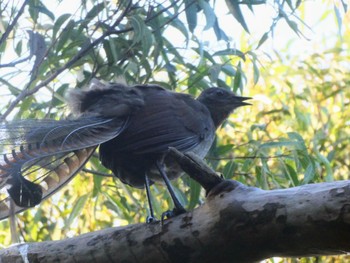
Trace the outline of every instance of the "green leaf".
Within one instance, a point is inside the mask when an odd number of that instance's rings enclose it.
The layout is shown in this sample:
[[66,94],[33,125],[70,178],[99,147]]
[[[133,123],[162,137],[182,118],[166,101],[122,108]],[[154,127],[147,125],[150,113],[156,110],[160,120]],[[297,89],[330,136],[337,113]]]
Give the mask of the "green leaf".
[[348,5],[346,1],[342,0],[341,1],[341,2],[343,6],[344,12],[347,13],[348,9]]
[[240,61],[237,67],[237,69],[234,79],[234,91],[237,91],[242,85],[242,74],[241,67],[241,63]]
[[225,179],[229,179],[233,178],[234,174],[237,169],[237,164],[233,161],[229,161],[231,162],[228,162],[225,166],[223,170],[223,174],[225,178]]
[[55,16],[54,16],[53,12],[52,12],[46,8],[46,6],[41,2],[40,2],[38,7],[37,7],[39,12],[44,14],[48,16],[50,19],[54,21],[55,20]]
[[146,27],[144,27],[144,36],[142,42],[142,54],[144,57],[148,57],[150,50],[153,45],[153,36],[151,31]]
[[260,39],[258,43],[257,49],[267,40],[269,36],[269,32],[265,32],[261,38]]
[[18,114],[15,114],[20,118],[26,118],[33,112],[30,109],[30,108],[34,102],[34,98],[32,96],[30,97],[26,97],[28,98],[24,99],[20,105],[20,108]]
[[63,48],[64,46],[73,35],[72,34],[73,28],[74,30],[75,22],[72,20],[71,19],[63,30],[61,34],[57,43],[56,49],[56,53],[60,52]]
[[[188,42],[189,36],[188,31],[186,27],[182,21],[176,17],[172,22],[171,20],[171,26],[172,26],[180,31],[185,37]],[[157,24],[157,28],[159,28],[159,26],[161,25]]]
[[301,184],[300,183],[298,179],[297,173],[294,168],[290,165],[289,164],[285,164],[287,171],[288,175],[287,179],[290,180],[291,178],[293,185],[293,186],[297,186]]
[[218,51],[213,54],[213,56],[225,56],[230,55],[237,56],[241,58],[245,61],[246,57],[245,59],[245,54],[241,51],[237,49],[233,48],[229,48],[227,49]]
[[307,146],[306,148],[305,142],[301,135],[295,132],[288,132],[288,137],[292,140],[296,140],[298,142],[299,148],[300,149],[304,151],[307,151]]
[[219,64],[216,64],[211,67],[210,67],[209,71],[210,75],[209,76],[210,80],[214,83],[218,80],[219,75],[221,71],[221,67],[223,67]]
[[298,27],[298,24],[294,21],[290,20],[288,16],[287,15],[283,15],[284,18],[290,28],[299,36],[301,36],[300,31]]
[[227,35],[225,33],[219,26],[218,20],[216,19],[213,27],[215,34],[217,38],[217,40],[220,40],[229,41],[229,39]]
[[19,56],[21,56],[22,52],[22,45],[23,43],[21,39],[16,45],[15,50],[16,54]]
[[133,15],[135,16],[130,17],[130,21],[133,28],[134,34],[133,40],[133,44],[135,44],[139,42],[143,39],[144,33],[144,21],[137,15]]
[[261,144],[260,149],[260,150],[265,149],[281,147],[296,148],[298,148],[299,144],[298,142],[292,141],[280,141],[276,142],[268,142]]
[[213,27],[215,22],[217,19],[214,11],[210,5],[209,4],[209,3],[203,0],[199,0],[198,2],[199,6],[203,9],[204,14],[206,18],[206,25],[203,30],[207,30]]
[[[113,65],[117,60],[116,52],[112,52],[116,49],[112,48],[111,49],[111,44],[114,42],[113,39],[107,39],[109,40],[104,40],[102,43],[104,51],[105,51],[107,60],[109,65]],[[114,43],[113,46],[115,47]]]
[[94,5],[92,9],[88,12],[85,18],[85,20],[90,20],[96,17],[101,11],[105,10],[106,6],[106,4],[103,0],[101,3],[97,4]]
[[61,27],[64,22],[71,17],[71,14],[64,14],[60,16],[56,21],[53,27],[53,39],[56,39],[57,34]]
[[307,131],[311,125],[310,113],[302,111],[296,106],[294,107],[294,111],[297,121],[297,123],[299,126],[303,131]]
[[186,17],[188,24],[190,32],[192,32],[193,34],[195,27],[196,29],[197,23],[197,10],[195,5],[195,1],[189,0],[185,0],[185,11]]
[[17,87],[13,85],[5,79],[4,78],[0,78],[0,82],[4,84],[5,86],[6,84],[6,88],[8,88],[12,95],[17,96],[21,93],[21,89],[20,89]]
[[104,178],[105,177],[97,175],[93,175],[93,181],[94,183],[93,188],[92,197],[96,197],[101,190],[102,180],[103,182]]
[[198,206],[199,200],[199,199],[202,187],[195,181],[191,178],[189,179],[190,185],[189,183],[190,192],[190,196],[189,200],[188,209],[192,210],[197,204]]
[[52,100],[52,106],[54,106],[56,107],[64,103],[65,103],[65,101],[64,97],[69,86],[67,83],[64,83],[55,91],[53,95],[55,97]]
[[342,20],[343,20],[340,12],[337,6],[334,3],[334,9],[337,21],[338,29],[338,33],[341,37],[342,33],[341,33],[342,31]]
[[307,184],[313,181],[315,177],[316,173],[315,172],[314,165],[312,163],[308,163],[310,164],[308,165],[304,174],[304,178],[302,183],[305,184]]
[[80,215],[83,208],[84,208],[85,204],[89,197],[89,194],[85,194],[85,195],[79,197],[77,201],[75,203],[67,221],[66,220],[64,228],[68,229],[73,222],[75,218],[79,216]]
[[320,153],[318,144],[319,145],[318,140],[319,142],[318,134],[316,134],[316,135],[313,139],[313,149],[319,162],[320,163],[324,165],[326,174],[325,179],[327,182],[331,182],[334,181],[333,171],[332,168],[331,164],[327,158],[323,155]]
[[232,66],[232,65],[227,64],[222,66],[222,71],[226,74],[230,76],[235,76],[236,72],[236,71]]
[[51,20],[54,20],[55,18],[54,14],[49,10],[46,7],[40,0],[33,0],[29,1],[29,12],[31,17],[36,24],[40,13],[47,15]]
[[226,0],[226,4],[228,7],[230,12],[234,17],[241,25],[247,33],[250,33],[247,25],[245,21],[239,5],[239,1],[237,0]]
[[254,84],[255,86],[258,82],[260,77],[260,73],[259,69],[257,65],[257,60],[255,59],[253,59],[253,70]]
[[39,12],[37,7],[39,4],[40,3],[39,0],[30,0],[28,6],[29,6],[28,10],[31,18],[33,19],[34,23],[37,23],[37,19],[38,19]]

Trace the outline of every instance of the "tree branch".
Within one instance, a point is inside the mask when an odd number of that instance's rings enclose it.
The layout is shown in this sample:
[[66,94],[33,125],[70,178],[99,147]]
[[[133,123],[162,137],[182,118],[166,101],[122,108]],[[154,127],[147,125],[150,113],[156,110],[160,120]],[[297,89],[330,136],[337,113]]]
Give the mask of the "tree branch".
[[[20,101],[29,96],[32,95],[42,88],[48,84],[64,71],[70,68],[75,63],[85,56],[89,51],[103,41],[107,37],[112,34],[114,34],[114,31],[107,30],[107,31],[103,33],[100,37],[96,39],[88,45],[84,47],[72,58],[64,65],[56,70],[56,71],[32,89],[29,90],[28,88],[32,81],[28,83],[27,87],[17,96],[15,100],[11,102],[11,103],[5,112],[0,118],[0,122],[5,120],[6,118],[12,111]],[[112,28],[113,27],[117,26],[126,15],[131,7],[131,1],[122,13],[116,20],[113,24]]]
[[[106,229],[59,241],[49,241],[38,243],[19,244],[0,251],[0,262],[79,262],[201,262],[254,262],[274,256],[289,257],[303,257],[308,256],[342,254],[350,252],[350,181],[344,181],[305,185],[288,189],[266,191],[253,187],[248,187],[234,181],[224,180],[215,174],[213,178],[207,180],[219,182],[209,191],[206,203],[192,211],[164,221],[164,223],[138,224],[123,227]],[[190,162],[198,162],[189,154],[180,154],[176,159],[183,163]],[[201,160],[199,164],[195,164],[195,171],[202,166]]]
[[2,45],[7,39],[12,30],[16,24],[21,15],[23,14],[25,7],[29,2],[29,0],[25,0],[22,5],[20,9],[18,11],[14,19],[10,25],[8,26],[6,30],[2,35],[0,39],[0,45]]

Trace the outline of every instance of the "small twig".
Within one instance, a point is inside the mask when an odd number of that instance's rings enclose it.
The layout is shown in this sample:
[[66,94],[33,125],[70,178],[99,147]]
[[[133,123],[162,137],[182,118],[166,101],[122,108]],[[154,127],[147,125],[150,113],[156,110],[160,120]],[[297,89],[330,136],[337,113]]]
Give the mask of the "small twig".
[[16,65],[24,62],[29,59],[30,59],[30,56],[27,57],[22,59],[20,59],[18,60],[13,62],[2,64],[0,64],[0,68],[11,67],[17,66]]
[[224,157],[207,157],[204,159],[213,160],[226,160],[243,159],[272,159],[284,157],[290,157],[290,155],[280,154],[282,155],[270,156],[242,156]]
[[19,10],[18,10],[17,14],[12,22],[7,28],[6,30],[2,35],[0,39],[0,45],[2,45],[4,41],[6,41],[8,37],[18,20],[23,13],[26,5],[28,4],[29,0],[25,0],[23,3],[23,4]]
[[[76,55],[63,66],[59,68],[51,75],[46,79],[30,90],[24,89],[9,106],[5,113],[0,117],[0,121],[4,121],[6,118],[12,111],[20,101],[29,96],[35,93],[43,87],[45,86],[53,80],[64,71],[69,68],[83,57],[94,47],[104,40],[108,36],[114,33],[114,31],[107,30],[104,34],[87,46],[82,48]],[[131,0],[129,4],[125,9],[118,19],[114,22],[112,27],[117,26],[125,16],[129,10],[131,5]]]
[[88,173],[89,173],[100,176],[109,177],[114,177],[114,175],[112,174],[100,172],[98,171],[85,168],[83,168],[82,171]]

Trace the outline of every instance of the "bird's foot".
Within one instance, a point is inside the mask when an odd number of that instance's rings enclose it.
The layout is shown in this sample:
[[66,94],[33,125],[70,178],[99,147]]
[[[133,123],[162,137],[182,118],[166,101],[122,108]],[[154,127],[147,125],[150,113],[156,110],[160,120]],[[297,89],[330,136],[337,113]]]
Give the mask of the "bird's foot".
[[147,224],[152,223],[159,222],[159,221],[156,217],[152,216],[147,216],[146,218],[146,222]]
[[162,213],[161,220],[162,223],[167,217],[168,219],[187,212],[186,211],[185,209],[181,207],[182,208],[175,208],[172,210],[164,211],[166,212]]

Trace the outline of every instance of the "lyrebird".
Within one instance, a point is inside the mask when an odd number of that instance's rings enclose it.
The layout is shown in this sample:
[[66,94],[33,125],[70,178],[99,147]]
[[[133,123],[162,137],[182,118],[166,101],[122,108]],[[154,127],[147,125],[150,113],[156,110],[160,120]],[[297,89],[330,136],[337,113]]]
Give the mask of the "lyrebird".
[[[212,145],[216,130],[235,108],[250,104],[243,101],[251,98],[237,96],[232,92],[223,88],[210,88],[203,91],[196,100],[188,94],[172,92],[157,85],[140,85],[128,86],[120,83],[104,84],[93,80],[90,89],[74,90],[68,95],[68,103],[76,117],[72,119],[62,120],[31,120],[15,121],[0,125],[0,144],[3,157],[0,163],[0,187],[6,186],[9,195],[15,203],[14,213],[36,205],[56,191],[71,179],[87,161],[98,146],[101,163],[113,172],[122,182],[138,188],[146,188],[150,209],[149,222],[154,218],[150,197],[149,186],[155,181],[161,180],[165,182],[174,202],[175,209],[166,215],[178,214],[185,211],[172,189],[169,179],[173,179],[183,174],[176,163],[167,156],[168,147],[174,147],[182,152],[192,151],[203,159]],[[0,201],[0,220],[11,215],[9,198]]]

